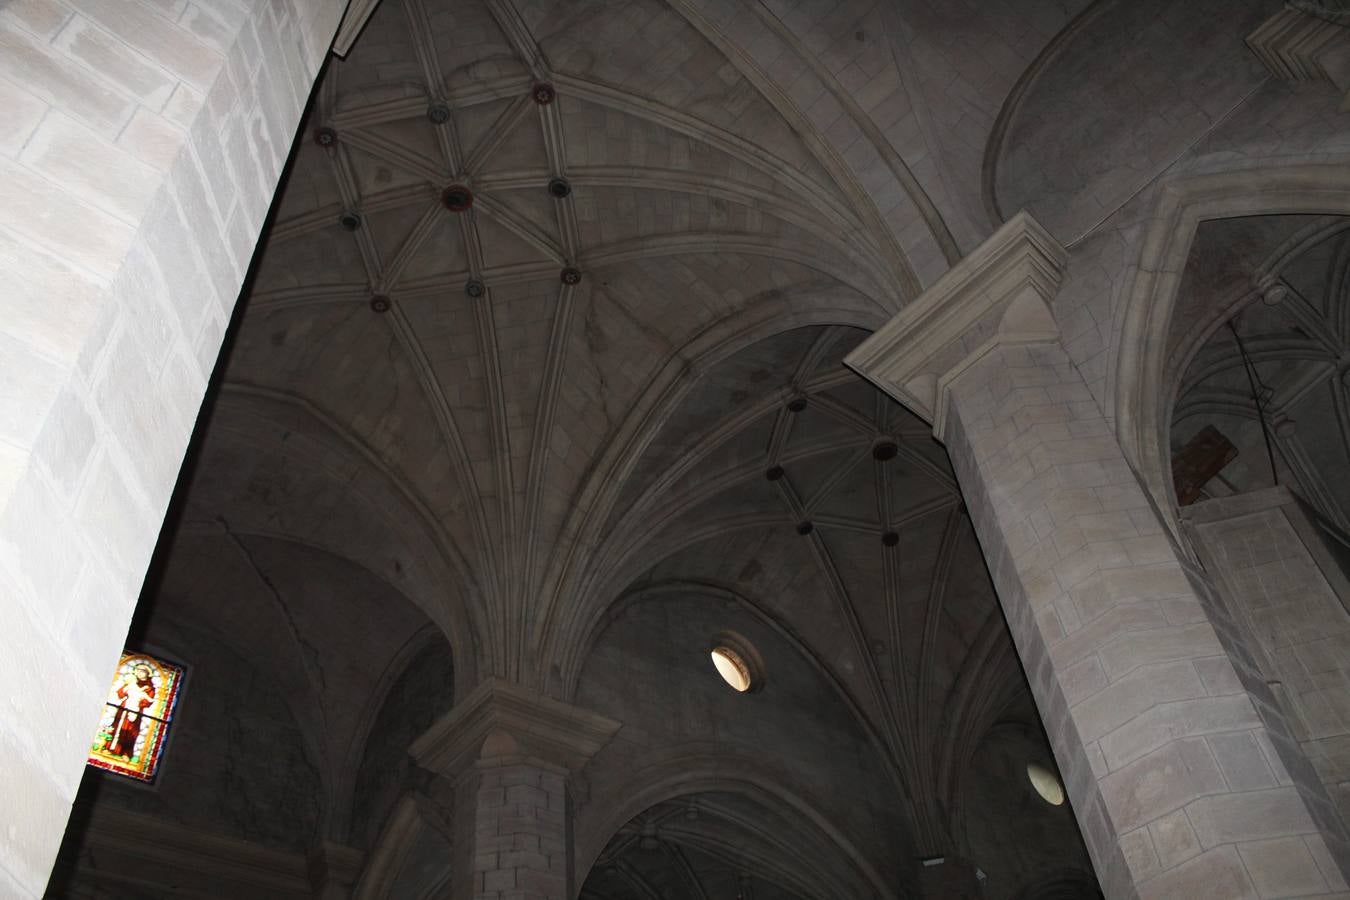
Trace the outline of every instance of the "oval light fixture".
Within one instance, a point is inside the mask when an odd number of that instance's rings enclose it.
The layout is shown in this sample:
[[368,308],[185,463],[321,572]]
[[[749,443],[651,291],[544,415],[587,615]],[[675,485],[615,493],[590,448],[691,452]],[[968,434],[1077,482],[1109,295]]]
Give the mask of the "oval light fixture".
[[1033,762],[1027,764],[1027,774],[1031,784],[1039,796],[1046,802],[1054,806],[1061,806],[1065,801],[1065,794],[1062,784],[1057,776],[1045,766]]
[[725,682],[738,692],[744,693],[750,689],[752,682],[749,668],[743,659],[731,648],[720,646],[711,651],[711,657],[717,672]]
[[716,636],[709,646],[714,668],[726,684],[739,693],[752,693],[760,690],[765,682],[763,661],[757,650],[748,639],[734,631],[724,631]]

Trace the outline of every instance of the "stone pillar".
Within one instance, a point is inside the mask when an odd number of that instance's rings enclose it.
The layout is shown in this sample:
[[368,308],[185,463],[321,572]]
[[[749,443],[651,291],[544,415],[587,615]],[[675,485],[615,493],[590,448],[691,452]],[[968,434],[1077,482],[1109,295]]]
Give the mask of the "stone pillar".
[[[1239,628],[1251,644],[1256,667],[1281,704],[1292,730],[1337,808],[1343,823],[1350,824],[1350,613],[1350,583],[1342,566],[1348,548],[1331,543],[1299,500],[1283,486],[1201,502],[1182,510],[1185,527],[1208,570],[1214,572]],[[1332,549],[1339,549],[1343,559],[1339,561]]]
[[500,680],[490,680],[481,685],[412,745],[410,752],[421,766],[446,778],[453,784],[453,823],[452,900],[570,900],[574,895],[569,780],[617,731],[620,723]]
[[345,0],[199,0],[189,4],[128,0],[0,3],[0,312],[0,660],[31,683],[8,691],[0,732],[0,897],[34,897],[44,892],[102,705],[210,374],[303,109],[345,6]]
[[1350,854],[1343,827],[1214,590],[1171,542],[1084,381],[1062,347],[1048,302],[1058,288],[1066,252],[1026,213],[1017,215],[845,361],[933,424],[935,435],[946,444],[1099,880],[1108,898],[1317,896],[1344,890]]
[[329,841],[324,841],[310,850],[307,861],[307,872],[313,897],[317,900],[349,900],[364,866],[365,854],[356,848]]

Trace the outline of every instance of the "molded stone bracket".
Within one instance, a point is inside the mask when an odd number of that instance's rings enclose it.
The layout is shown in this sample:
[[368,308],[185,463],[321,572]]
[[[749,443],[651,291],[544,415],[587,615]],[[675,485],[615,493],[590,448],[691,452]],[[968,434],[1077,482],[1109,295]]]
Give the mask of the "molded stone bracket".
[[1060,334],[1048,304],[1059,288],[1068,253],[1027,211],[1021,211],[871,337],[846,357],[844,363],[934,425],[934,433],[941,441],[945,425],[945,390],[950,381],[1000,344],[1056,341]]
[[613,736],[622,725],[618,721],[542,695],[505,680],[492,678],[482,683],[411,745],[409,752],[421,767],[445,775],[457,775],[480,760],[494,760],[494,764],[525,759],[551,769],[577,773]]
[[1341,105],[1342,110],[1350,109],[1350,17],[1342,22],[1332,21],[1299,9],[1290,3],[1261,25],[1245,40],[1247,44],[1274,76],[1282,80],[1307,82],[1322,81],[1334,85],[1345,97]]

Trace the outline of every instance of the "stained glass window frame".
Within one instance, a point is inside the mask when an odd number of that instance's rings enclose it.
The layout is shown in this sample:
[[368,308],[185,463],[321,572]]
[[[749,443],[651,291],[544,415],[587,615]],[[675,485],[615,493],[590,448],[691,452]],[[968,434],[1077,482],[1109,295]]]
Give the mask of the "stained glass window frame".
[[[154,785],[159,775],[187,672],[186,667],[157,654],[141,651],[124,651],[120,656],[87,757],[87,766],[146,785]],[[153,692],[149,701],[132,710],[119,700],[119,689],[143,683],[135,671],[139,665],[151,669],[148,679]],[[132,756],[111,751],[115,732],[127,721],[136,725],[131,735],[134,742]]]

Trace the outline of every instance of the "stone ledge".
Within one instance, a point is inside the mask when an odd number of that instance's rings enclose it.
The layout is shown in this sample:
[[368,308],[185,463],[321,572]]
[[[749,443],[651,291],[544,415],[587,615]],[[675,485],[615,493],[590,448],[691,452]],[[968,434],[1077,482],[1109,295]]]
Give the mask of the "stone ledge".
[[528,758],[572,773],[580,769],[622,727],[616,720],[539,694],[508,681],[494,678],[483,682],[412,744],[408,751],[421,767],[445,775],[459,774],[480,759]]
[[955,369],[964,369],[999,343],[1033,343],[1058,339],[1059,333],[1047,306],[1058,290],[1068,253],[1028,212],[1019,212],[901,312],[845,358],[844,363],[932,423],[940,419],[940,392],[943,376]]

